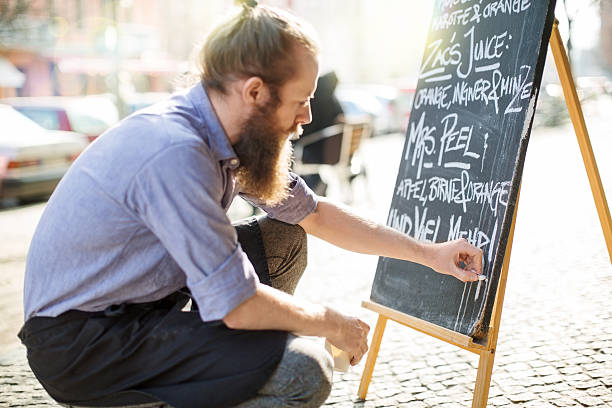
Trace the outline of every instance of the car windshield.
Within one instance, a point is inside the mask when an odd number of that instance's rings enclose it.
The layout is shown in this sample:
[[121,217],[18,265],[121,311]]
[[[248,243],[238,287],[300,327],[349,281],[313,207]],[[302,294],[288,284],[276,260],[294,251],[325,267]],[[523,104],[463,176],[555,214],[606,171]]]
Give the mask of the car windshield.
[[39,125],[15,110],[9,107],[0,107],[0,123],[2,123],[0,134],[14,134],[14,132],[25,132],[29,133],[40,132],[44,129]]
[[42,108],[20,107],[17,110],[38,124],[49,130],[61,130],[58,114],[55,110]]
[[89,135],[98,135],[104,132],[110,125],[102,120],[89,115],[74,111],[68,111],[68,116],[70,120],[73,130],[77,132]]
[[67,107],[66,112],[72,127],[74,131],[88,135],[99,135],[117,122],[119,118],[117,109],[111,101],[103,97],[98,97],[86,96],[88,97],[78,98]]

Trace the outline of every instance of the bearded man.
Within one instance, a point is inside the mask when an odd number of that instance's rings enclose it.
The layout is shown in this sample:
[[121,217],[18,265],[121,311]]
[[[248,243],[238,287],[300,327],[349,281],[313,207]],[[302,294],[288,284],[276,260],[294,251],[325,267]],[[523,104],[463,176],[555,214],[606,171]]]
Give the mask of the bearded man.
[[[309,101],[314,92],[318,73],[317,47],[307,29],[293,17],[268,7],[245,6],[240,12],[211,32],[203,46],[201,82],[165,102],[129,117],[97,139],[75,162],[52,196],[39,223],[28,254],[25,287],[25,324],[19,335],[28,350],[28,362],[39,381],[55,400],[72,406],[169,405],[177,407],[286,407],[315,407],[323,403],[331,390],[332,361],[322,347],[298,335],[323,337],[350,355],[352,364],[357,364],[367,350],[368,325],[359,319],[291,297],[306,264],[306,232],[350,250],[419,262],[465,281],[477,280],[482,253],[464,240],[438,244],[420,243],[390,228],[365,220],[314,194],[301,179],[289,171],[290,151],[288,139],[311,120]],[[225,213],[237,193],[264,210],[268,215],[233,226]],[[469,267],[459,268],[460,259]]]

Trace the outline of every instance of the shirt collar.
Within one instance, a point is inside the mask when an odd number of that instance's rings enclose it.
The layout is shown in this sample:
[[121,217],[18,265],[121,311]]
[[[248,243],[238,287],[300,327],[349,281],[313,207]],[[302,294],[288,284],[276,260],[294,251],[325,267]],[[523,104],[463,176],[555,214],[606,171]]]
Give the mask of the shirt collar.
[[204,127],[206,128],[211,151],[217,160],[228,160],[232,168],[238,167],[239,163],[237,155],[232,147],[226,134],[215,112],[206,90],[200,81],[188,91],[187,96],[195,108],[199,117],[203,122]]

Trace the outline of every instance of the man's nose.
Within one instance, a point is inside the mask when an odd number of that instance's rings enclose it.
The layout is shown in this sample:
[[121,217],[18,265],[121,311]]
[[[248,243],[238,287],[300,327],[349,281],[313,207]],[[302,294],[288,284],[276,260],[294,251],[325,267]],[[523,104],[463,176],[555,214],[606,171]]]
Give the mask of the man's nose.
[[296,122],[300,124],[307,124],[311,122],[312,120],[312,116],[311,111],[310,104],[309,104],[303,108],[299,113]]

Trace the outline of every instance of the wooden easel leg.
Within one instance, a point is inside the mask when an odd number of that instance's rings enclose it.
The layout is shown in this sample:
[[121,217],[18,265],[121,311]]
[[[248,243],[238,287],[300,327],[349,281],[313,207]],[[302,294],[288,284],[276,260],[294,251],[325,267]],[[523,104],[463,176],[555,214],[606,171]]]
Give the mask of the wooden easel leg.
[[606,243],[610,259],[612,263],[612,222],[609,209],[594,156],[580,103],[571,72],[569,62],[558,28],[558,22],[555,20],[552,31],[550,43],[556,66],[560,79],[569,113],[578,141],[590,184]]
[[520,195],[520,187],[517,195],[512,222],[506,246],[505,254],[493,311],[491,324],[489,328],[489,337],[487,343],[487,350],[483,350],[480,354],[479,362],[476,381],[474,389],[472,408],[486,408],[488,397],[494,362],[494,356],[498,337],[507,279],[512,248]]
[[362,375],[358,392],[358,397],[363,400],[365,400],[373,372],[374,366],[376,361],[387,320],[387,317],[379,314],[377,322],[368,354],[363,374]]
[[472,404],[472,408],[486,408],[492,373],[494,362],[494,350],[488,350],[482,352],[480,355],[476,381],[474,391],[474,396]]

